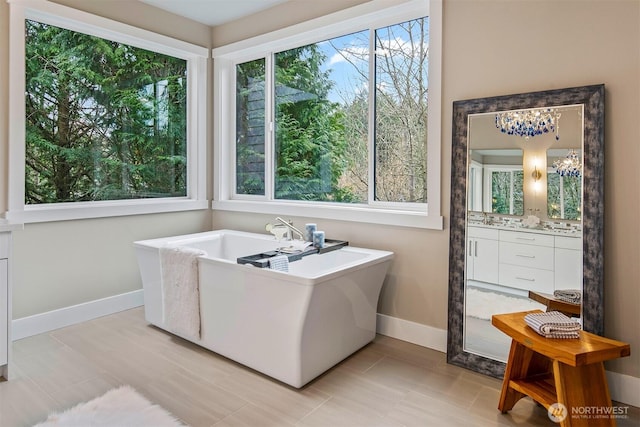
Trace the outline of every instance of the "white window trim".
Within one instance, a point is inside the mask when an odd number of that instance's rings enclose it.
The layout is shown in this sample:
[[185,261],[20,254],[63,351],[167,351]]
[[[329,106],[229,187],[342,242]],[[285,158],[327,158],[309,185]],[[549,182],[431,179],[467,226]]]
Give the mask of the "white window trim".
[[[564,188],[565,176],[559,175],[559,193],[560,205],[559,210],[560,214],[560,218],[565,218],[565,211],[566,205]],[[556,170],[552,167],[547,167],[547,175],[557,174]],[[549,181],[547,177],[547,186]],[[547,196],[548,194],[548,188],[547,190]],[[548,216],[548,211],[547,214]]]
[[487,164],[483,166],[483,206],[492,207],[492,200],[493,196],[492,185],[492,178],[493,172],[510,172],[510,196],[509,200],[510,204],[509,209],[512,212],[507,215],[513,215],[514,205],[514,179],[513,174],[516,172],[523,171],[523,167],[520,165],[501,165]]
[[[212,209],[351,221],[443,230],[443,218],[441,214],[441,116],[442,0],[412,0],[390,7],[389,2],[375,0],[364,4],[267,34],[217,48],[212,51],[214,62],[214,194]],[[280,200],[267,200],[262,196],[234,196],[235,155],[232,142],[235,138],[235,123],[233,117],[235,96],[234,75],[236,64],[264,57],[266,51],[279,51],[317,42],[374,26],[380,27],[397,23],[428,14],[430,19],[429,62],[428,162],[427,166],[428,204],[376,203],[358,205],[318,202],[303,202]]]
[[[8,212],[4,215],[9,219],[22,222],[42,222],[203,209],[209,208],[206,192],[207,90],[207,69],[209,50],[205,48],[68,7],[42,0],[8,0],[10,4],[10,78],[9,101],[11,106],[9,116],[9,189]],[[25,19],[32,19],[42,22],[184,59],[188,62],[188,73],[187,184],[187,197],[57,203],[34,205],[25,205],[25,60]]]

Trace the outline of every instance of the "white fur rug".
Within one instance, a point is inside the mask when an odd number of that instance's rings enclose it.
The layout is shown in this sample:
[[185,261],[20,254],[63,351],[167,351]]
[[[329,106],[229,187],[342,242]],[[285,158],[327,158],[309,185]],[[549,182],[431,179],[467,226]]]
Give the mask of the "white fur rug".
[[173,427],[185,427],[182,423],[158,405],[153,404],[129,386],[122,386],[88,402],[80,404],[64,412],[52,414],[43,422],[33,427]]
[[520,297],[510,296],[495,292],[480,290],[473,288],[466,288],[466,299],[465,303],[466,315],[485,320],[490,320],[493,314],[525,311],[537,309],[545,311],[547,307],[525,297]]

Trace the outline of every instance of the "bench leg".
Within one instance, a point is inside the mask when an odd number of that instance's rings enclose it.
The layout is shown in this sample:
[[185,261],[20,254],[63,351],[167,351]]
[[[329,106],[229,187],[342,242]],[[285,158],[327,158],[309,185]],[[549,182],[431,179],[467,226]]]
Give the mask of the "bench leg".
[[558,402],[563,404],[567,409],[568,413],[567,418],[560,423],[561,427],[591,426],[616,426],[616,421],[608,411],[612,406],[603,362],[574,367],[564,364],[554,359],[553,368]]
[[550,359],[535,352],[514,340],[512,340],[509,356],[503,381],[501,394],[498,407],[501,413],[505,413],[513,408],[513,407],[525,394],[515,390],[510,385],[510,381],[522,379],[535,375],[549,373],[551,368],[550,363]]

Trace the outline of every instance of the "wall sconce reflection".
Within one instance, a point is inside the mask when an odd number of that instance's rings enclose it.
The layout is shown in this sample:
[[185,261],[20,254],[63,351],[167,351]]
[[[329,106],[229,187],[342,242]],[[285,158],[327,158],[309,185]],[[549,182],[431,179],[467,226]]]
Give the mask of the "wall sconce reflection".
[[535,182],[539,181],[542,176],[542,174],[537,168],[537,164],[536,166],[535,164],[534,169],[531,174],[531,175]]

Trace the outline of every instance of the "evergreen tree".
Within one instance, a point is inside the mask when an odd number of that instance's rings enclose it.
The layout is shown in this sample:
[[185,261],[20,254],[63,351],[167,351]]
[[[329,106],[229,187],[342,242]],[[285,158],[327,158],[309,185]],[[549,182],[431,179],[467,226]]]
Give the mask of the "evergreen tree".
[[275,194],[276,199],[350,202],[354,195],[349,191],[340,187],[339,180],[346,166],[344,156],[347,142],[344,135],[343,115],[338,104],[329,101],[328,96],[332,83],[327,72],[320,69],[326,58],[317,45],[313,44],[275,54],[276,102],[276,138],[275,151],[276,155]]
[[26,21],[26,174],[25,203],[29,204],[138,198],[186,194],[186,61],[123,44],[33,21]]

